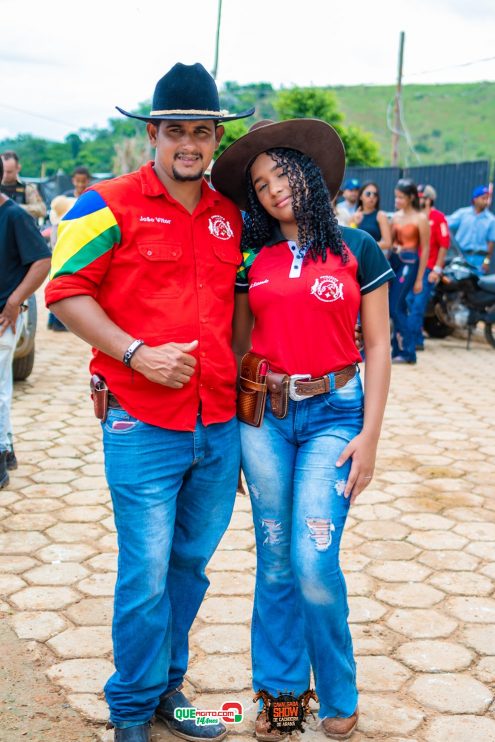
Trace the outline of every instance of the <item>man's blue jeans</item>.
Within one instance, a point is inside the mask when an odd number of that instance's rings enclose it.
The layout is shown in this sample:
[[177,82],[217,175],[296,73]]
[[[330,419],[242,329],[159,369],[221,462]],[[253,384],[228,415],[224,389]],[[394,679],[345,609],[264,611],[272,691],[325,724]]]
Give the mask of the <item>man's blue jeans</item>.
[[290,401],[288,416],[282,420],[273,417],[268,399],[264,421],[259,429],[241,423],[242,464],[251,496],[257,547],[257,572],[252,628],[253,689],[263,689],[275,696],[287,690],[299,695],[309,687],[312,667],[320,703],[319,717],[351,716],[358,705],[352,642],[348,624],[348,607],[346,586],[339,562],[339,547],[350,503],[343,494],[350,467],[350,461],[338,469],[335,464],[346,444],[361,431],[363,420],[363,394],[360,378],[358,373],[344,388],[298,402]]
[[205,569],[229,523],[234,504],[240,461],[238,424],[235,418],[226,423],[203,426],[199,415],[195,432],[171,431],[143,423],[121,409],[111,409],[103,426],[106,477],[111,491],[119,545],[118,572],[114,602],[113,637],[115,672],[104,687],[112,721],[116,726],[130,726],[148,721],[152,716],[162,694],[182,684],[188,661],[188,633],[209,585]]
[[415,294],[411,290],[407,297],[407,303],[409,311],[409,317],[412,328],[416,347],[424,347],[424,339],[422,330],[425,312],[431,295],[436,285],[428,280],[431,270],[427,268],[424,273],[422,290],[419,294]]
[[392,357],[403,356],[407,361],[415,362],[416,358],[414,329],[407,302],[408,294],[412,291],[417,275],[419,263],[418,253],[411,251],[402,251],[400,256],[392,251],[390,258],[390,264],[395,273],[395,279],[390,282],[389,296],[390,314],[393,322],[392,345]]

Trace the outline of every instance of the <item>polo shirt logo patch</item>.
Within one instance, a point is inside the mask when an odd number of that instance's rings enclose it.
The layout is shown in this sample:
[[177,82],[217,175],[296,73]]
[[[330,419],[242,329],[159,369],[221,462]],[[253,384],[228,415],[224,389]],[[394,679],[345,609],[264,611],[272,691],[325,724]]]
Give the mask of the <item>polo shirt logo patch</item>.
[[343,287],[343,283],[337,281],[336,277],[330,276],[320,276],[320,278],[316,278],[311,290],[311,294],[321,301],[326,302],[333,302],[339,299],[344,300]]
[[217,238],[223,240],[227,240],[233,237],[234,233],[228,220],[226,220],[223,216],[219,215],[213,215],[209,220],[208,228],[210,233]]

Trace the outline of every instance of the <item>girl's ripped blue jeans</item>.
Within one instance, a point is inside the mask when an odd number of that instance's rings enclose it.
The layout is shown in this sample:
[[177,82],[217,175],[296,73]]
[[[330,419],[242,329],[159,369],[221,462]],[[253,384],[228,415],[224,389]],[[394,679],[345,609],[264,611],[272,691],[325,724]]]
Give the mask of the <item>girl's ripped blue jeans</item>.
[[336,461],[347,443],[361,431],[363,423],[363,393],[360,376],[357,375],[342,388],[298,402],[290,401],[288,416],[281,421],[271,414],[269,399],[262,427],[256,428],[241,423],[242,466],[246,477],[252,502],[257,548],[257,573],[252,628],[253,689],[265,689],[273,695],[292,690],[297,696],[309,687],[312,667],[320,703],[320,717],[351,716],[358,705],[352,641],[348,625],[348,607],[346,586],[339,562],[339,547],[350,503],[343,494],[351,463],[336,468]]
[[119,728],[146,722],[151,718],[162,694],[179,686],[183,681],[188,661],[188,634],[209,583],[204,571],[229,523],[233,508],[238,479],[240,452],[237,419],[204,427],[199,416],[194,432],[172,431],[143,423],[121,409],[110,409],[103,430],[106,475],[112,498],[119,550],[112,633],[116,671],[106,684],[105,690],[112,722]]

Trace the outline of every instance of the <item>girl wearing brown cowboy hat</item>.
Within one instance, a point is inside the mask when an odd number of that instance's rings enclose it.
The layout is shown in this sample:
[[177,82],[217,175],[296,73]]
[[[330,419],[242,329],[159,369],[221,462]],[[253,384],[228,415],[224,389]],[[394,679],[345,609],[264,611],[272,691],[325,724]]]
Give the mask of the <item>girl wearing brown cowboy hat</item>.
[[[253,688],[271,699],[283,691],[299,696],[309,688],[311,668],[314,674],[322,731],[333,740],[351,737],[358,718],[356,681],[345,583],[339,564],[339,546],[349,506],[372,480],[376,451],[389,384],[390,356],[387,283],[394,275],[374,238],[360,230],[338,227],[331,204],[344,175],[345,159],[343,144],[334,129],[322,121],[300,119],[277,123],[262,121],[220,155],[212,170],[212,185],[244,209],[243,262],[238,274],[234,334],[234,349],[241,354],[250,349],[270,369],[267,375],[268,396],[263,420],[259,428],[241,422],[242,464],[251,496],[257,544],[257,576],[252,628]],[[275,723],[269,706],[264,706],[256,721],[256,737],[261,740],[280,740],[287,732]],[[354,325],[360,313],[366,354],[365,396],[357,364],[361,359],[354,342]]]

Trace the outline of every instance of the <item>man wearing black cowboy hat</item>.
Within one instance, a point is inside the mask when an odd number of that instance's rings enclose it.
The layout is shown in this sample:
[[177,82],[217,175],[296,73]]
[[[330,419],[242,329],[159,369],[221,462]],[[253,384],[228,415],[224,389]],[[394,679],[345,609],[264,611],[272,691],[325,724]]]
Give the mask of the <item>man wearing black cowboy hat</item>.
[[[235,274],[240,261],[241,215],[232,202],[209,187],[202,177],[224,132],[220,122],[251,115],[254,109],[232,116],[220,109],[215,81],[201,65],[176,65],[157,83],[149,116],[132,116],[146,122],[150,142],[156,149],[155,159],[134,173],[89,187],[61,222],[45,300],[68,327],[94,347],[91,365],[95,409],[102,419],[106,475],[112,497],[119,544],[119,565],[115,596],[113,630],[115,673],[104,687],[117,742],[150,742],[149,719],[155,714],[177,735],[189,740],[219,740],[227,734],[224,724],[196,725],[194,719],[176,720],[174,711],[191,705],[180,691],[188,661],[188,634],[209,583],[204,570],[228,525],[233,508],[239,465],[239,446],[235,407],[236,363],[230,346]],[[107,413],[105,409],[105,386],[109,388]]]

